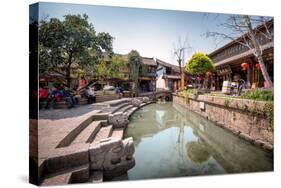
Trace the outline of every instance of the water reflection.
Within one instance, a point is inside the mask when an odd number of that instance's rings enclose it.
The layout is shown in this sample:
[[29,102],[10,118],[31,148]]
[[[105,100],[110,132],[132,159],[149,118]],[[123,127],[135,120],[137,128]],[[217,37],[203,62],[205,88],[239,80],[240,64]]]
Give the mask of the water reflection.
[[132,136],[134,139],[136,150],[134,155],[136,160],[136,166],[128,172],[129,179],[140,179],[185,176],[212,174],[219,174],[245,172],[270,171],[273,170],[273,160],[272,153],[268,153],[242,140],[225,130],[209,122],[197,115],[178,106],[174,106],[170,103],[165,104],[153,104],[145,107],[135,113],[131,118],[130,123],[126,132],[126,136]]
[[199,165],[208,160],[210,157],[211,156],[204,144],[203,145],[202,141],[198,140],[198,141],[194,142],[196,141],[188,142],[186,145],[186,149],[187,155],[192,162]]

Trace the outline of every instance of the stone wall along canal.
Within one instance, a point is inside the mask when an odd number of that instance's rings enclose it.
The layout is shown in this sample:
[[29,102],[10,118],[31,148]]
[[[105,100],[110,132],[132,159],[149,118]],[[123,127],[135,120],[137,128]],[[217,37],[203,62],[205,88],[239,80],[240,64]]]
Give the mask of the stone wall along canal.
[[269,171],[273,171],[273,153],[264,150],[236,136],[230,132],[216,125],[194,113],[183,108],[175,104],[169,103],[164,104],[152,104],[144,107],[131,116],[129,125],[126,131],[125,137],[133,137],[136,151],[134,155],[136,163],[135,167],[128,171],[128,178],[132,180],[135,179],[143,179],[173,177],[201,175],[238,173]]

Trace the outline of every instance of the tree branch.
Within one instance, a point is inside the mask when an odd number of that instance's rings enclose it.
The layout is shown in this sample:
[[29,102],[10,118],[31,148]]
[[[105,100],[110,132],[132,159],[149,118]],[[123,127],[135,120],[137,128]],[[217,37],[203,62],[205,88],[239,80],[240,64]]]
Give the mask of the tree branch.
[[215,32],[207,32],[206,35],[206,37],[222,37],[222,38],[231,40],[236,42],[248,48],[248,49],[252,49],[248,43],[246,42],[240,42],[242,41],[236,38],[232,37],[229,35],[223,33]]

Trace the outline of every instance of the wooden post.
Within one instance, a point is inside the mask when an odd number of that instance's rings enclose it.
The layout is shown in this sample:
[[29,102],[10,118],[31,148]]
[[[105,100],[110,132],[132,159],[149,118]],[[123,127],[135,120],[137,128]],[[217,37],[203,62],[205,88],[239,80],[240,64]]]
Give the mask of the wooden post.
[[174,93],[177,89],[177,81],[174,81],[173,84],[173,91]]
[[249,65],[247,69],[247,87],[250,88],[251,88],[251,63],[250,62],[248,63]]
[[180,89],[184,89],[185,78],[184,77],[184,72],[182,72],[181,77],[181,85]]

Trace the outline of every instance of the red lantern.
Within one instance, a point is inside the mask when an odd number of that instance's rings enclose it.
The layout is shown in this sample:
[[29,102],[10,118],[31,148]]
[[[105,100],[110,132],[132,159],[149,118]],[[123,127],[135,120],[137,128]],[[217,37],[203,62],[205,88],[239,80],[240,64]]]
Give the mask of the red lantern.
[[258,70],[260,70],[260,66],[257,62],[257,64],[255,64],[255,68]]
[[241,66],[243,70],[246,70],[248,67],[248,63],[242,63]]

